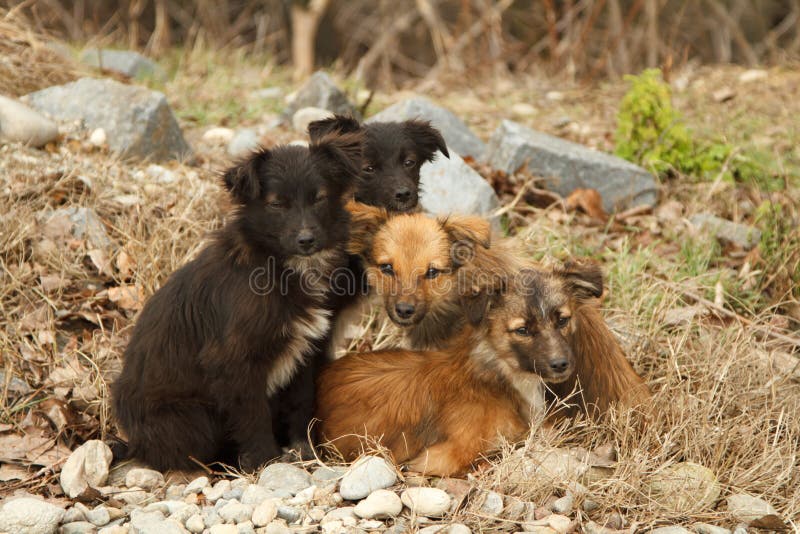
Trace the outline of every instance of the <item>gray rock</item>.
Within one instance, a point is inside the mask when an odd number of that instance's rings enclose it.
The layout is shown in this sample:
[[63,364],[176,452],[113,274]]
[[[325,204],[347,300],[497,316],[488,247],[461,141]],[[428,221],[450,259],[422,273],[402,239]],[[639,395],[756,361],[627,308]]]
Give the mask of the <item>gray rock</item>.
[[650,534],[692,534],[692,532],[684,527],[680,526],[673,525],[671,526],[667,526],[656,528],[650,531]]
[[45,501],[30,497],[22,497],[6,501],[0,509],[0,532],[6,532],[10,533],[23,532],[30,534],[50,534],[55,533],[59,524],[62,520],[65,513],[63,509]]
[[652,475],[646,483],[652,498],[662,506],[676,512],[693,513],[704,511],[712,507],[719,497],[721,492],[721,488],[713,471],[699,464],[688,462],[678,462]]
[[731,534],[730,530],[726,528],[713,525],[705,523],[698,522],[693,525],[695,531],[699,534]]
[[761,231],[756,228],[743,224],[737,223],[706,213],[700,213],[691,217],[690,222],[701,231],[713,235],[718,239],[734,244],[746,250],[750,250],[760,243],[761,235]]
[[159,472],[151,469],[143,468],[134,468],[126,473],[125,484],[128,487],[139,487],[149,491],[159,486],[164,484],[164,476]]
[[250,505],[246,505],[235,501],[231,501],[218,510],[220,517],[227,522],[241,523],[250,520],[253,514],[253,507]]
[[488,182],[467,164],[463,160],[458,154],[450,153],[450,160],[437,152],[436,160],[423,165],[420,171],[420,187],[423,192],[420,198],[421,207],[429,213],[443,215],[453,213],[471,214],[487,216],[499,206],[499,200],[494,190]]
[[418,119],[430,121],[432,126],[441,132],[450,153],[456,152],[463,157],[470,156],[477,159],[481,158],[485,152],[486,146],[468,127],[464,122],[448,109],[439,106],[424,98],[415,97],[397,103],[369,118],[366,122],[380,122],[403,121],[413,119]]
[[727,507],[732,516],[737,520],[751,525],[757,523],[765,528],[770,528],[774,529],[781,528],[776,525],[767,526],[763,523],[770,522],[775,523],[782,522],[777,512],[773,506],[765,500],[745,494],[734,494],[727,497]]
[[84,64],[118,73],[139,80],[151,78],[160,81],[164,81],[168,78],[166,71],[150,59],[134,51],[103,49],[87,49],[80,55],[80,61]]
[[140,510],[133,510],[131,513],[130,530],[130,534],[185,534],[186,531],[180,523],[172,519],[167,519],[159,511],[147,512]]
[[497,517],[502,513],[504,506],[502,496],[496,492],[492,491],[487,491],[485,493],[483,502],[480,509],[481,513],[491,516]]
[[75,522],[64,523],[59,530],[60,534],[95,534],[97,531],[97,526],[87,521],[79,521]]
[[64,516],[62,519],[62,523],[82,522],[86,520],[86,517],[83,509],[78,508],[77,506],[73,506],[73,507],[66,510]]
[[445,514],[449,509],[452,501],[450,496],[444,491],[437,488],[413,487],[405,490],[401,495],[402,503],[410,509],[414,514],[429,517],[439,517]]
[[237,131],[229,143],[227,149],[229,156],[236,158],[241,158],[246,156],[260,147],[259,138],[257,133],[254,129],[246,128]]
[[0,142],[17,142],[38,148],[58,138],[58,125],[22,103],[0,95]]
[[246,522],[238,523],[236,526],[238,534],[255,534],[254,524],[250,521],[244,521]]
[[135,489],[125,491],[121,491],[114,494],[115,498],[132,506],[141,506],[144,502],[150,498],[149,494],[143,490]]
[[319,487],[325,486],[326,484],[340,479],[346,472],[346,468],[338,467],[327,467],[323,466],[314,470],[311,476],[312,482]]
[[258,485],[268,490],[273,490],[281,489],[289,491],[293,495],[311,486],[312,484],[310,475],[304,470],[291,464],[279,463],[275,463],[266,467],[261,473],[258,480]]
[[296,93],[292,101],[285,112],[285,116],[292,117],[297,110],[308,107],[314,107],[324,109],[339,114],[350,115],[358,118],[358,113],[354,105],[348,100],[346,96],[335,84],[328,74],[322,71],[316,71]]
[[355,526],[358,520],[358,516],[356,515],[354,506],[346,506],[339,508],[335,508],[326,514],[321,521],[321,524],[337,521],[346,527],[350,527]]
[[380,489],[373,492],[365,499],[358,503],[353,512],[358,516],[365,519],[384,519],[398,516],[402,510],[403,506],[401,499],[393,492],[385,489]]
[[[98,440],[89,440],[72,452],[62,468],[60,479],[61,486],[67,496],[71,498],[75,498],[82,494],[88,487],[97,488],[104,485],[108,478],[109,470],[112,459],[112,452],[106,444]],[[69,208],[73,210],[82,208]]]
[[244,493],[244,488],[240,487],[232,487],[227,490],[223,492],[222,498],[224,498],[227,500],[240,500]]
[[605,211],[611,212],[641,205],[652,205],[656,202],[657,186],[652,175],[640,167],[609,154],[592,150],[582,145],[574,143],[530,129],[512,121],[504,120],[493,134],[487,148],[486,159],[493,168],[509,173],[513,173],[527,163],[528,169],[535,175],[544,178],[549,188],[564,196],[579,188],[589,188],[597,190],[602,197]]
[[207,509],[204,509],[202,514],[205,525],[210,528],[212,526],[223,522],[222,518],[219,515],[215,509],[211,508]]
[[288,523],[294,523],[300,520],[302,514],[300,510],[291,506],[281,505],[277,507],[277,517],[284,520]]
[[169,517],[183,524],[185,524],[191,516],[195,515],[200,514],[200,509],[198,505],[192,504],[188,504],[183,507],[175,510],[171,513]]
[[395,468],[383,459],[375,456],[367,456],[354,463],[343,477],[340,484],[340,493],[343,498],[349,500],[359,500],[366,497],[375,490],[388,488],[394,484],[397,480]]
[[194,534],[198,534],[202,533],[205,528],[205,526],[202,515],[200,513],[196,513],[187,519],[185,523],[185,528]]
[[255,507],[252,514],[252,521],[255,526],[260,527],[268,525],[271,522],[277,517],[277,507],[273,501],[265,500]]
[[332,112],[325,109],[313,107],[306,107],[300,109],[293,114],[292,119],[292,125],[296,132],[304,134],[308,134],[308,127],[311,122],[328,118],[333,116]]
[[558,514],[567,514],[571,513],[574,503],[574,497],[571,493],[567,493],[566,495],[560,498],[555,500],[550,507],[552,511]]
[[189,153],[190,149],[185,140],[165,97],[162,93],[105,79],[83,78],[69,84],[51,87],[31,94],[26,97],[33,108],[46,113],[60,121],[81,121],[89,129],[103,128],[107,135],[109,148],[124,158],[137,158],[158,160],[181,158]]
[[244,490],[240,500],[244,504],[256,506],[260,504],[264,501],[273,497],[272,491],[266,489],[256,484],[249,484]]

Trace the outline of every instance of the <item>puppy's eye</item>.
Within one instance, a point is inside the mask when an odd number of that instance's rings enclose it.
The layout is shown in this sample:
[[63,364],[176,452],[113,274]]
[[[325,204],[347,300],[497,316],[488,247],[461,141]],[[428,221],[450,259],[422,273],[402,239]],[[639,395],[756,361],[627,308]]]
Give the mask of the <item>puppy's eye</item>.
[[513,333],[520,336],[529,336],[530,334],[528,327],[524,326],[514,329]]
[[319,191],[314,199],[314,204],[318,204],[327,200],[327,194],[324,192],[320,191],[320,193]]
[[367,174],[371,174],[375,172],[375,169],[373,165],[366,165],[362,167],[362,171]]
[[442,271],[434,267],[430,267],[426,272],[425,274],[425,278],[429,279],[433,279],[437,277],[438,277],[441,272]]
[[558,329],[561,329],[565,327],[569,324],[571,317],[569,316],[560,316],[557,320],[556,325]]
[[394,272],[392,264],[386,264],[381,264],[378,266],[380,271],[384,274],[392,276]]
[[267,203],[268,207],[272,208],[273,209],[283,209],[287,207],[287,205],[285,202],[275,199],[277,200],[272,200]]
[[408,168],[414,167],[416,165],[416,161],[412,159],[406,159],[404,162],[404,166]]

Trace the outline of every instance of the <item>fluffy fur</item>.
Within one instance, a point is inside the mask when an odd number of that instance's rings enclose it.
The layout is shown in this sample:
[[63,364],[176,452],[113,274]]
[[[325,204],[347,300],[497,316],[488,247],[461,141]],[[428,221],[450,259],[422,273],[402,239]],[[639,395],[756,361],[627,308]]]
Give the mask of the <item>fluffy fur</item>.
[[355,200],[372,206],[383,207],[393,212],[407,212],[416,209],[419,197],[420,169],[424,163],[432,161],[438,152],[449,158],[449,153],[441,133],[426,121],[412,120],[397,122],[377,122],[362,124],[349,117],[338,115],[332,118],[312,122],[308,128],[311,141],[334,132],[364,132],[363,159],[358,186],[355,193]]
[[344,265],[349,216],[344,207],[360,168],[361,134],[355,133],[322,138],[309,147],[281,147],[256,153],[224,174],[224,184],[238,206],[230,221],[196,259],[174,273],[150,299],[141,313],[125,353],[123,370],[112,389],[115,418],[128,437],[130,454],[160,470],[193,467],[192,458],[204,463],[220,460],[252,469],[280,454],[280,445],[305,439],[313,405],[315,361],[307,361],[328,333],[331,314],[325,281],[336,268]]

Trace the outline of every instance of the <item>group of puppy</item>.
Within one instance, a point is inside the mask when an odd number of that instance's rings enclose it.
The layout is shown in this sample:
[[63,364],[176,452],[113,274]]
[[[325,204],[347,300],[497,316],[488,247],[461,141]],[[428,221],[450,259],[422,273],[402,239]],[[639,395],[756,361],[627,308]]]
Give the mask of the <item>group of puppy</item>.
[[[632,368],[599,311],[604,279],[598,265],[583,260],[549,267],[527,260],[505,239],[493,236],[488,220],[472,216],[431,217],[417,211],[421,165],[449,152],[441,133],[422,120],[362,124],[349,117],[337,116],[310,124],[310,145],[261,149],[224,173],[223,182],[237,208],[199,256],[174,273],[147,303],[139,317],[124,355],[124,368],[112,388],[114,415],[127,440],[127,454],[161,470],[221,462],[251,471],[291,450],[308,455],[312,445],[329,444],[348,460],[378,442],[413,471],[442,476],[464,474],[503,442],[523,439],[548,407],[547,421],[581,412],[591,416],[604,413],[612,403],[637,405],[650,399],[650,390]],[[339,334],[371,294],[381,298],[387,314],[402,332],[402,348],[334,356]]]

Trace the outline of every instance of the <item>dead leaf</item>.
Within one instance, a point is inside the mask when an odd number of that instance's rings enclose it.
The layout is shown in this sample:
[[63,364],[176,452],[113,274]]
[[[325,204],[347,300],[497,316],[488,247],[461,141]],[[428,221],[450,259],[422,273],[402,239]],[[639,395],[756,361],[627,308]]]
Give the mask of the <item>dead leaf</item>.
[[35,427],[28,427],[23,435],[12,433],[0,435],[0,461],[4,463],[10,462],[23,463],[44,466],[50,465],[70,455],[69,449],[59,443],[51,436],[47,430]]
[[109,288],[107,291],[109,300],[123,309],[135,311],[142,308],[145,298],[144,292],[142,288],[134,285],[121,285],[123,286]]
[[113,273],[112,272],[111,263],[105,251],[101,249],[93,249],[88,252],[88,256],[99,273],[106,276],[111,277]]
[[29,475],[28,470],[22,467],[5,463],[0,466],[0,482],[7,482],[26,479]]
[[135,263],[128,253],[124,250],[121,250],[116,258],[116,265],[117,269],[122,277],[126,278],[131,277],[133,273],[136,266]]
[[69,282],[64,278],[59,275],[52,275],[44,275],[40,276],[40,284],[44,292],[48,293],[56,291],[63,288],[67,286]]
[[53,214],[43,225],[42,230],[45,237],[54,240],[62,240],[71,235],[73,224],[68,215],[64,213]]
[[789,528],[786,524],[778,515],[770,514],[754,520],[749,523],[749,526],[756,528],[772,530],[783,530]]
[[576,189],[566,198],[565,203],[567,211],[580,209],[592,218],[604,221],[608,220],[608,215],[603,208],[601,195],[596,189]]

